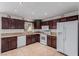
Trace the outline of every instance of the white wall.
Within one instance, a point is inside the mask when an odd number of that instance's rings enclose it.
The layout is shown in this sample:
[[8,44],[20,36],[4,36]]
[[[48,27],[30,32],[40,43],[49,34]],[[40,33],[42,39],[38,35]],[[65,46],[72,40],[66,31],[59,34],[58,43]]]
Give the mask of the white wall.
[[78,15],[78,11],[74,11],[64,14],[64,17],[76,15]]

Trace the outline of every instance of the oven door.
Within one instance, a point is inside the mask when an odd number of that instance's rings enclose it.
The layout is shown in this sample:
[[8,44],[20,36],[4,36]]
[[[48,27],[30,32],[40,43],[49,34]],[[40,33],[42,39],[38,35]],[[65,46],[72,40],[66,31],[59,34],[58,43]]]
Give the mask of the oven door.
[[40,43],[46,45],[47,45],[47,35],[43,34],[40,34]]

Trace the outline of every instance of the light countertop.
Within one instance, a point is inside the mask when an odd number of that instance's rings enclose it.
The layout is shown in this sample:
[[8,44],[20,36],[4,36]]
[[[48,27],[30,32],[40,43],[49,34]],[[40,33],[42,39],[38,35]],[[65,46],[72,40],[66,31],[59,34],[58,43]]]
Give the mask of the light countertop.
[[[1,34],[1,38],[9,37],[16,36],[22,36],[29,35],[40,34],[44,34],[49,35],[43,32],[37,32],[39,33],[35,32],[37,33],[3,33]],[[51,32],[50,36],[56,36],[56,32]]]
[[1,38],[7,37],[18,36],[22,36],[29,35],[40,34],[38,33],[2,33],[1,36]]

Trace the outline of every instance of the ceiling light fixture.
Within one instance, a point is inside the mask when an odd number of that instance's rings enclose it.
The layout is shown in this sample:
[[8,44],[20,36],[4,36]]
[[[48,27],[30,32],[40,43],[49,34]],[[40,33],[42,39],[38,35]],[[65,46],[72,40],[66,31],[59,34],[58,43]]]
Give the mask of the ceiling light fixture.
[[14,11],[16,12],[18,10],[15,9]]
[[45,11],[44,15],[47,16],[47,13]]
[[24,4],[22,3],[24,2],[19,2],[20,5]]
[[33,15],[36,13],[32,12],[32,16]]

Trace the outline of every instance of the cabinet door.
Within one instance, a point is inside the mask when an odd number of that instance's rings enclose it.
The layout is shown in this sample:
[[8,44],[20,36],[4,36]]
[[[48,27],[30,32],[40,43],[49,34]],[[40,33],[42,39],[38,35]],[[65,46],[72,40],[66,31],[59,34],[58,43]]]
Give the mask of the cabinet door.
[[32,35],[32,43],[35,43],[36,41],[36,36],[34,35]]
[[7,38],[2,38],[1,41],[1,51],[2,53],[8,51],[9,49],[9,43]]
[[15,29],[15,20],[14,19],[10,19],[9,22],[9,27],[10,25],[9,29]]
[[41,20],[35,20],[34,23],[34,28],[37,29],[41,29],[41,22],[42,24]]
[[40,42],[40,34],[36,34],[36,41],[39,42]]
[[11,50],[17,48],[17,37],[11,37],[7,38],[9,39],[9,50]]
[[57,27],[57,21],[56,20],[53,20],[49,21],[49,28],[52,29],[56,29]]
[[51,38],[50,36],[47,36],[47,45],[51,47],[51,41],[52,43]]
[[57,29],[57,21],[55,20],[53,20],[53,29]]
[[24,29],[24,21],[22,20],[15,19],[15,29]]
[[2,17],[2,29],[9,29],[9,18],[6,18]]
[[56,43],[57,45],[56,41],[57,43],[56,38],[56,36],[52,36],[51,39],[51,46],[54,48],[56,48]]
[[24,29],[24,21],[22,20],[18,20],[18,29]]
[[32,43],[32,39],[31,35],[27,35],[26,38],[26,45],[28,45]]

